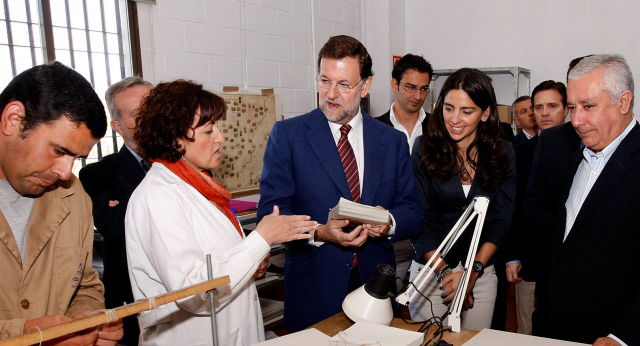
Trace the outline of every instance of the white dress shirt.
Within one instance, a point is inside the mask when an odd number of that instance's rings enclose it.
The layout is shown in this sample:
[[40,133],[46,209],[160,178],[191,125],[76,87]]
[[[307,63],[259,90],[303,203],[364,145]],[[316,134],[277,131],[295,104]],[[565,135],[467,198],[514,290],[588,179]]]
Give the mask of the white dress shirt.
[[583,154],[584,158],[581,162],[574,177],[569,195],[565,204],[566,210],[566,224],[564,236],[565,241],[585,200],[594,184],[600,175],[606,164],[621,142],[636,124],[636,121],[631,121],[627,127],[615,140],[602,150],[597,153],[587,147],[583,148]]
[[[362,195],[364,171],[364,150],[363,127],[363,123],[361,109],[359,109],[357,115],[347,124],[352,127],[347,136],[347,138],[352,148],[355,157],[359,178],[360,194]],[[341,136],[341,130],[342,124],[338,124],[330,121],[328,121],[329,126],[336,145],[336,148]],[[318,242],[314,240],[315,236],[315,230],[310,232],[311,236],[308,241],[309,244],[315,246],[320,246],[324,244],[324,242]],[[387,234],[389,238],[395,233],[395,218],[390,213],[391,221],[391,225]]]
[[426,113],[422,107],[420,108],[418,120],[414,126],[412,133],[409,135],[408,131],[397,119],[394,112],[394,108],[395,102],[391,105],[390,112],[390,120],[394,128],[404,133],[407,137],[410,153],[411,154],[414,144],[416,139],[423,134],[422,123],[426,117]]

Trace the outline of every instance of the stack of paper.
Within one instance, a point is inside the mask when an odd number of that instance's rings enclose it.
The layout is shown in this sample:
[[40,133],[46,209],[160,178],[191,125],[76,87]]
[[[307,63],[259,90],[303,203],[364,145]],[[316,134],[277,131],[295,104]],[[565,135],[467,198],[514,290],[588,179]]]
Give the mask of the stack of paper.
[[357,322],[352,326],[329,339],[328,346],[357,346],[364,345],[397,346],[421,346],[425,334],[417,332],[409,331],[391,327],[363,322]]
[[266,325],[279,320],[282,319],[284,310],[284,304],[282,301],[260,298],[260,302],[263,318],[263,323]]
[[350,224],[358,225],[359,224],[364,224],[383,225],[389,223],[389,212],[386,210],[353,202],[343,198],[340,198],[338,204],[333,208],[331,210],[328,217],[329,220],[334,219],[345,219],[350,220]]

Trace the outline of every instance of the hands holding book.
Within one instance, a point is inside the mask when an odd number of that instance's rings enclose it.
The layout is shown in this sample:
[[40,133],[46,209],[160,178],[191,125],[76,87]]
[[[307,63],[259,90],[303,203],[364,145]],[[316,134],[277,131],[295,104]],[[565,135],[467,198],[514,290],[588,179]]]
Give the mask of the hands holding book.
[[[315,241],[333,242],[345,246],[358,247],[364,244],[368,237],[378,238],[388,234],[390,227],[390,213],[381,206],[374,207],[360,204],[341,198],[338,204],[330,211],[327,224],[318,226],[315,235]],[[350,225],[359,225],[350,232],[344,232],[342,228]]]
[[342,228],[349,225],[349,220],[343,219],[336,219],[330,220],[325,225],[318,225],[315,234],[315,241],[320,242],[333,242],[346,247],[359,247],[364,244],[368,236],[368,232],[363,229],[363,225],[358,226],[350,232],[344,232]]

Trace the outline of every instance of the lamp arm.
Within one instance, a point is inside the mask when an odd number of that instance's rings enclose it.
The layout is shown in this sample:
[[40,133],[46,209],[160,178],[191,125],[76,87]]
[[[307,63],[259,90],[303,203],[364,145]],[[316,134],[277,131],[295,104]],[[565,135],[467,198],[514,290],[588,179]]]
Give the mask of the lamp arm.
[[478,217],[475,227],[467,257],[463,269],[463,273],[454,297],[449,314],[449,325],[453,332],[459,332],[461,328],[461,319],[460,317],[464,303],[468,286],[469,285],[471,270],[476,255],[483,224],[484,222],[486,211],[486,205],[485,208],[477,213]]
[[400,305],[407,305],[419,296],[422,289],[426,286],[428,279],[432,277],[435,270],[449,251],[465,230],[473,219],[478,216],[467,258],[463,269],[463,273],[451,305],[449,323],[451,324],[453,315],[453,322],[452,329],[455,333],[460,331],[460,314],[469,280],[469,271],[475,258],[476,252],[489,203],[489,198],[482,196],[476,196],[428,261],[426,265],[427,270],[422,270],[407,287],[404,291],[398,294],[395,299]]
[[[463,230],[462,226],[472,213],[474,208],[467,208],[463,214],[456,223],[433,254],[429,259],[425,267],[418,274],[404,292],[399,293],[396,297],[397,302],[402,305],[407,305],[416,298],[427,283],[429,278],[433,276],[435,270],[458,238],[459,234]],[[470,207],[475,204],[475,198],[471,203]],[[437,255],[442,254],[441,257]]]

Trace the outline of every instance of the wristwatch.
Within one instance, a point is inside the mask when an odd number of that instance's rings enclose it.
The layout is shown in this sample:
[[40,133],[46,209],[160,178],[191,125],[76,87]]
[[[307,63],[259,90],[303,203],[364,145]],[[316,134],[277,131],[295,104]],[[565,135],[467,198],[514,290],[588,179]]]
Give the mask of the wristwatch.
[[482,276],[484,272],[485,267],[483,263],[481,261],[475,260],[477,261],[474,261],[472,269],[474,270],[472,271],[478,272],[478,278]]

